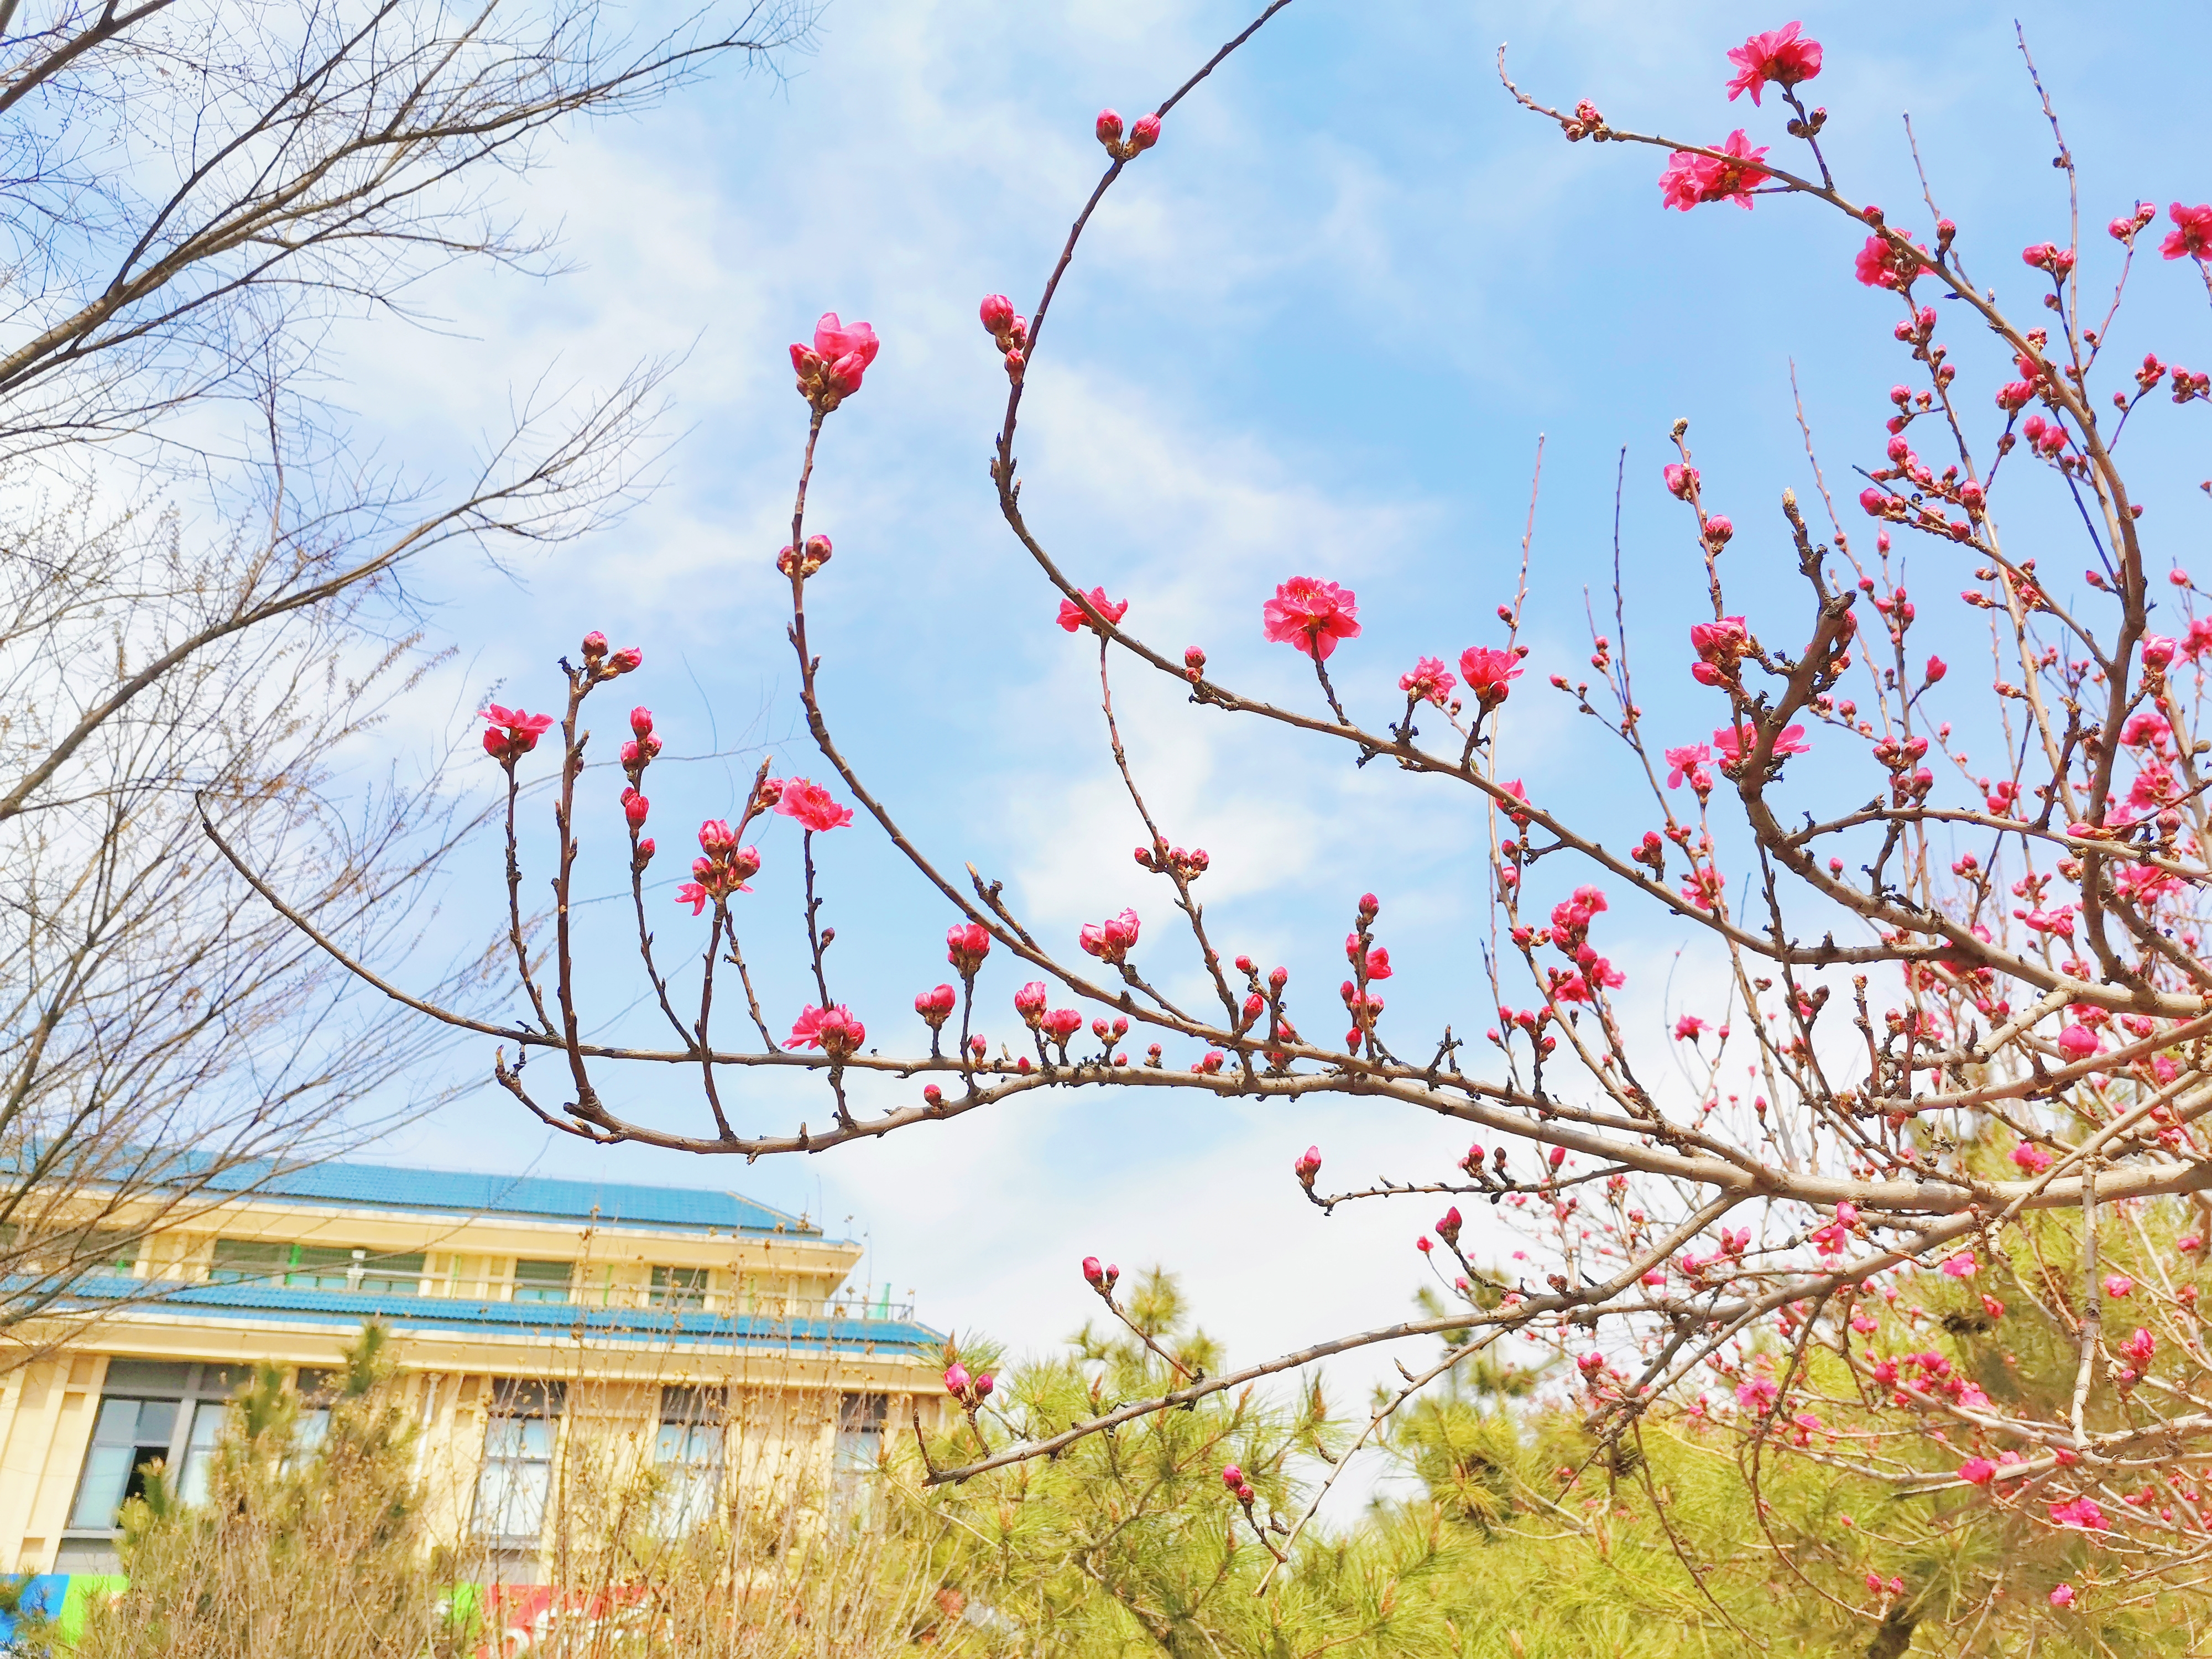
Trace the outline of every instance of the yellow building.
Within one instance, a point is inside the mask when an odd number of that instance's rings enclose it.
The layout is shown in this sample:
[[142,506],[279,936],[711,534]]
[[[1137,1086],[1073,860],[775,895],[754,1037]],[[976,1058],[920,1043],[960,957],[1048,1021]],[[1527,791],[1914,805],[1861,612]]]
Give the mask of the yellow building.
[[623,1435],[663,1465],[681,1506],[692,1512],[747,1482],[810,1469],[832,1479],[873,1462],[887,1425],[908,1421],[915,1401],[937,1413],[936,1333],[913,1322],[911,1310],[849,1288],[862,1247],[734,1194],[712,1191],[329,1164],[283,1174],[252,1170],[138,1241],[122,1212],[115,1275],[87,1282],[68,1312],[17,1332],[40,1351],[0,1377],[0,1563],[18,1574],[112,1571],[115,1511],[158,1459],[187,1498],[200,1488],[229,1397],[257,1363],[289,1370],[311,1407],[319,1382],[372,1317],[388,1327],[436,1529],[478,1546],[498,1577],[527,1583],[542,1576],[545,1504],[579,1425]]

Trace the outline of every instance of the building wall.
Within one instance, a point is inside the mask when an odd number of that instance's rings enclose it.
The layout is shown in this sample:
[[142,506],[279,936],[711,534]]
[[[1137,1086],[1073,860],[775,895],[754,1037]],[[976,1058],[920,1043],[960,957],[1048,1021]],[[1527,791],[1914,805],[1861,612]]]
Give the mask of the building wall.
[[[838,1325],[839,1340],[703,1340],[695,1330],[615,1337],[586,1329],[579,1310],[650,1309],[653,1267],[704,1272],[703,1313],[724,1320],[815,1319],[860,1256],[858,1246],[819,1238],[660,1228],[617,1228],[562,1218],[416,1215],[366,1208],[234,1200],[147,1238],[138,1249],[133,1276],[148,1285],[207,1281],[217,1238],[282,1241],[426,1256],[416,1295],[386,1297],[380,1306],[404,1403],[417,1425],[416,1471],[427,1488],[432,1532],[457,1541],[473,1527],[478,1475],[500,1379],[545,1379],[566,1385],[553,1448],[556,1485],[620,1473],[652,1456],[665,1387],[707,1387],[729,1391],[722,1478],[735,1503],[768,1504],[830,1477],[842,1404],[849,1396],[883,1396],[891,1424],[908,1421],[910,1400],[939,1401],[920,1328],[883,1322]],[[39,1351],[0,1375],[0,1567],[22,1574],[97,1569],[82,1535],[63,1549],[111,1358],[277,1366],[288,1372],[334,1367],[361,1330],[359,1317],[324,1316],[270,1295],[270,1306],[216,1306],[148,1298],[19,1328],[15,1336]],[[516,1259],[578,1262],[568,1304],[548,1303],[535,1328],[474,1318],[514,1298]]]

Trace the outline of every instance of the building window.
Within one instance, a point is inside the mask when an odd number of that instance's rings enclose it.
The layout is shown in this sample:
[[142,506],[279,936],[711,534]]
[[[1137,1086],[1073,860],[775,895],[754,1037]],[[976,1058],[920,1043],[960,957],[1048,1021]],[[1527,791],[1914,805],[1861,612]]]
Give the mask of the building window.
[[123,1504],[143,1494],[156,1465],[167,1473],[172,1488],[188,1503],[203,1500],[230,1396],[246,1378],[246,1367],[118,1358],[110,1363],[94,1431],[67,1527],[70,1533],[112,1534]]
[[112,1530],[123,1504],[143,1494],[152,1468],[169,1464],[179,1406],[174,1400],[144,1400],[105,1396],[102,1400],[70,1524],[72,1530]]
[[834,1458],[835,1474],[841,1486],[850,1486],[862,1475],[873,1472],[879,1463],[889,1413],[889,1398],[883,1394],[849,1394],[842,1396]]
[[264,1241],[219,1238],[215,1243],[209,1281],[215,1284],[261,1283],[272,1285],[280,1281],[289,1263],[293,1246]]
[[664,1482],[659,1500],[659,1519],[664,1535],[686,1534],[713,1519],[720,1494],[727,1397],[725,1389],[671,1387],[662,1389],[659,1425],[654,1447],[655,1463]]
[[568,1304],[571,1299],[571,1279],[574,1263],[565,1261],[518,1260],[514,1265],[513,1300],[522,1303]]
[[307,1290],[352,1291],[384,1296],[418,1295],[426,1259],[423,1253],[374,1253],[360,1248],[322,1246],[264,1241],[218,1238],[214,1249],[209,1279],[215,1284],[253,1283]]
[[504,1544],[535,1548],[542,1534],[550,1488],[556,1426],[563,1401],[562,1385],[517,1379],[496,1380],[476,1502],[476,1530],[484,1537]]
[[649,1306],[679,1312],[695,1312],[703,1310],[708,1279],[708,1268],[656,1266],[651,1269]]

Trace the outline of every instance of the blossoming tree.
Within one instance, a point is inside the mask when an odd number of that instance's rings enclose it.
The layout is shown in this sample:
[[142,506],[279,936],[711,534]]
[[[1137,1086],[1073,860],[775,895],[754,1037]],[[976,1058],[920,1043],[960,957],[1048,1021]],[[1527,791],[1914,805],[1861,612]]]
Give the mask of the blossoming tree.
[[[567,1135],[745,1157],[823,1150],[998,1108],[1039,1090],[1170,1089],[1224,1098],[1341,1094],[1459,1121],[1474,1140],[1456,1170],[1338,1192],[1316,1146],[1286,1172],[1321,1208],[1413,1193],[1448,1205],[1419,1244],[1456,1304],[1213,1376],[1176,1364],[1176,1387],[1057,1425],[1003,1408],[988,1373],[947,1372],[975,1455],[929,1478],[953,1482],[1330,1355],[1424,1332],[1458,1335],[1376,1410],[1369,1434],[1424,1388],[1508,1339],[1572,1357],[1573,1388],[1605,1445],[1662,1413],[1733,1445],[1753,1484],[1774,1458],[1820,1460],[1941,1504],[2044,1537],[2109,1540],[2077,1575],[2088,1586],[2197,1559],[2212,1542],[2212,1381],[2192,1284],[2211,1185],[2212,982],[2199,902],[2211,877],[2200,728],[2212,619],[2184,570],[2156,568],[2116,453],[2129,422],[2212,394],[2207,377],[2152,356],[2106,361],[2134,258],[2212,284],[2212,207],[2127,205],[2102,235],[2031,245],[2011,272],[2030,317],[1968,269],[1980,252],[1928,195],[1925,220],[1855,199],[1832,175],[1806,94],[1823,53],[1794,23],[1730,50],[1727,95],[1781,123],[1790,159],[1740,129],[1705,145],[1616,127],[1589,100],[1563,110],[1504,88],[1570,140],[1657,149],[1661,210],[1768,204],[1849,226],[1859,282],[1893,296],[1897,374],[1855,502],[1779,501],[1803,599],[1758,618],[1731,610],[1727,555],[1735,534],[1676,425],[1663,477],[1701,567],[1711,612],[1662,664],[1711,697],[1711,735],[1648,732],[1622,647],[1594,636],[1590,679],[1548,678],[1613,744],[1650,827],[1612,842],[1499,772],[1498,736],[1530,697],[1520,599],[1477,623],[1455,661],[1422,656],[1399,679],[1402,706],[1348,708],[1329,667],[1362,641],[1356,594],[1330,575],[1291,574],[1252,605],[1265,637],[1311,663],[1315,693],[1296,706],[1267,702],[1210,675],[1206,653],[1148,641],[1127,601],[1079,584],[1025,518],[1015,465],[1023,399],[1058,289],[1098,202],[1158,143],[1176,106],[1289,1],[1279,0],[1149,115],[1097,118],[1107,163],[1028,316],[994,294],[979,314],[1009,385],[991,470],[1003,519],[1058,600],[1060,625],[1097,647],[1104,735],[1161,902],[1047,939],[981,875],[961,879],[914,840],[844,754],[822,708],[808,601],[841,602],[806,494],[817,445],[877,361],[874,331],[830,314],[790,355],[808,415],[784,572],[801,708],[828,783],[758,772],[734,819],[704,823],[682,904],[699,977],[680,1008],[647,897],[654,717],[632,710],[622,794],[587,784],[586,707],[643,659],[587,635],[556,715],[489,708],[484,747],[507,777],[509,930],[520,1014],[474,1020],[380,978],[387,994],[497,1046],[495,1076],[525,1110]],[[1210,927],[1200,892],[1211,861],[1148,805],[1115,722],[1115,675],[1170,676],[1204,715],[1271,723],[1414,787],[1468,789],[1487,807],[1493,928],[1481,1043],[1390,1024],[1385,899],[1350,902],[1342,984],[1309,999]],[[816,843],[860,832],[885,836],[946,906],[948,980],[915,996],[916,1026],[879,1049],[868,1033],[903,1021],[840,1001],[830,980]],[[585,1038],[569,896],[587,815],[624,822],[640,974],[672,1036],[657,1048]],[[1657,1086],[1623,1017],[1608,927],[1632,904],[1711,943],[1725,969],[1670,1033],[1699,1082],[1684,1098]],[[777,855],[799,860],[812,969],[799,1017],[745,965],[748,879]],[[1989,629],[1990,691],[1915,647],[1916,605],[1897,575],[1905,538],[1964,585],[1954,603]],[[543,969],[526,947],[514,811],[540,743],[554,751],[554,939]],[[726,1073],[777,1066],[820,1076],[832,1121],[761,1136],[734,1128],[720,1092]],[[696,1072],[702,1123],[680,1133],[619,1115],[596,1082],[617,1066]],[[1528,1278],[1486,1269],[1458,1206],[1480,1200],[1545,1244],[1551,1260]],[[2023,471],[2054,477],[2080,507],[2079,524],[2034,523],[2022,549],[2000,528],[2008,489]],[[1819,1592],[1885,1617],[1903,1581],[1784,1553]],[[2008,372],[1978,386],[1940,337],[1937,295],[2002,343]],[[1235,1469],[1224,1484],[1269,1549],[1286,1552],[1304,1520],[1266,1514]],[[863,1075],[914,1089],[890,1110],[862,1110],[848,1086]],[[2088,566],[2078,590],[2038,566],[2072,537]],[[1117,1315],[1117,1268],[1088,1259],[1082,1274]],[[523,1066],[542,1054],[563,1068],[556,1099]],[[1758,1079],[1750,1101],[1724,1092],[1723,1060]],[[2088,1591],[2070,1581],[2038,1588],[2061,1613]],[[1162,988],[1178,963],[1195,969],[1196,1001]],[[2072,190],[2074,163],[2051,114],[2058,168]]]

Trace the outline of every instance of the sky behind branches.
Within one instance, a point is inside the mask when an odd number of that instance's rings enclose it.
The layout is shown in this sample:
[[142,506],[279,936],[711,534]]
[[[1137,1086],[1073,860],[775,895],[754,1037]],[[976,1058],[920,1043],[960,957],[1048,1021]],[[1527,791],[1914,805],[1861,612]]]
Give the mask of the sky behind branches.
[[[1844,192],[1928,234],[1900,111],[1978,280],[2032,312],[2021,244],[2068,236],[2064,183],[2005,10],[1931,3],[1899,21],[1841,4],[1768,13],[1728,5],[1296,3],[1176,112],[1100,210],[1052,314],[1018,444],[1029,520],[1072,575],[1132,603],[1127,625],[1164,651],[1200,643],[1224,684],[1317,710],[1298,659],[1260,638],[1261,601],[1292,574],[1355,587],[1366,632],[1330,663],[1349,707],[1381,723],[1413,657],[1499,641],[1542,436],[1526,676],[1506,711],[1506,773],[1624,843],[1658,820],[1638,777],[1545,679],[1586,672],[1585,587],[1610,635],[1616,476],[1624,609],[1650,727],[1671,743],[1705,736],[1722,711],[1683,672],[1703,588],[1689,514],[1659,487],[1669,422],[1686,416],[1711,507],[1734,517],[1729,605],[1795,644],[1808,615],[1776,502],[1790,484],[1823,524],[1793,404],[1792,374],[1846,529],[1905,356],[1888,338],[1898,301],[1852,280],[1853,228],[1803,202],[1663,212],[1652,149],[1567,143],[1499,89],[1493,55],[1544,102],[1592,98],[1617,125],[1716,142],[1738,124],[1784,156],[1784,110],[1725,101],[1726,48],[1796,14],[1826,46],[1824,143]],[[1102,742],[1095,650],[1051,624],[1057,602],[998,518],[985,467],[1006,383],[975,307],[992,290],[1030,311],[1070,218],[1103,167],[1092,115],[1148,109],[1248,19],[1253,1],[836,0],[787,79],[707,80],[643,118],[584,131],[514,187],[517,204],[562,225],[575,270],[549,283],[476,272],[422,290],[434,331],[379,320],[341,330],[331,358],[365,446],[421,477],[453,477],[549,360],[551,385],[611,380],[635,358],[680,353],[659,490],[618,530],[495,568],[458,551],[414,578],[434,642],[458,648],[369,763],[428,761],[483,700],[554,705],[556,658],[594,625],[648,659],[593,721],[610,749],[631,699],[655,708],[672,758],[651,775],[663,948],[704,937],[670,899],[700,817],[733,815],[764,744],[781,773],[827,777],[800,725],[776,573],[805,421],[784,351],[823,309],[872,321],[884,343],[864,390],[828,423],[809,518],[838,550],[808,594],[829,718],[862,774],[940,866],[1000,877],[1032,929],[1072,951],[1076,926],[1132,904],[1146,916],[1145,971],[1172,989],[1197,984]],[[1434,1199],[1311,1211],[1288,1170],[1310,1140],[1328,1157],[1322,1184],[1445,1178],[1468,1138],[1453,1125],[1350,1099],[1268,1106],[1147,1094],[1044,1096],[814,1159],[728,1164],[550,1139],[489,1086],[382,1149],[397,1160],[730,1187],[870,1240],[867,1280],[915,1291],[927,1321],[1042,1349],[1088,1317],[1082,1255],[1177,1270],[1234,1362],[1407,1315]],[[1328,1032],[1353,903],[1373,890],[1395,963],[1385,1032],[1408,1055],[1489,1025],[1483,816],[1460,793],[1188,706],[1172,684],[1121,671],[1115,692],[1133,763],[1172,839],[1213,855],[1200,889],[1218,945],[1291,968],[1293,1013]],[[2102,225],[2135,204],[2212,197],[2202,100],[2165,95],[2166,65],[2203,61],[2212,21],[2200,8],[2033,6],[2017,13],[2081,165],[2085,270],[2108,284],[2118,260]],[[834,988],[888,1052],[921,1041],[911,997],[940,980],[950,913],[864,822],[822,844]],[[1716,958],[1656,911],[1617,905],[1598,929],[1657,1067],[1673,1012],[1712,1006]],[[2155,564],[2189,556],[2206,528],[2201,409],[2159,399],[2128,435]],[[611,768],[590,776],[592,979],[605,1030],[641,1032]],[[744,939],[779,1030],[805,1004],[793,825],[775,821]],[[2138,263],[2117,352],[2210,362],[2202,282],[2155,258]],[[829,1118],[823,1093],[782,1076],[733,1082],[744,1132]],[[498,857],[488,842],[462,865],[438,925],[459,942],[489,923]],[[696,1129],[695,1086],[678,1075],[602,1082],[618,1109]],[[2052,571],[2087,562],[2069,503],[2022,495],[2010,545],[2048,537]],[[1951,339],[1990,443],[1990,344],[1960,325]],[[1905,547],[1907,581],[1953,592],[1966,573],[1936,547]],[[1014,975],[991,966],[984,1030],[1011,1037]],[[1332,1372],[1356,1399],[1381,1372],[1373,1358]],[[915,1085],[868,1084],[862,1109],[905,1102]]]

